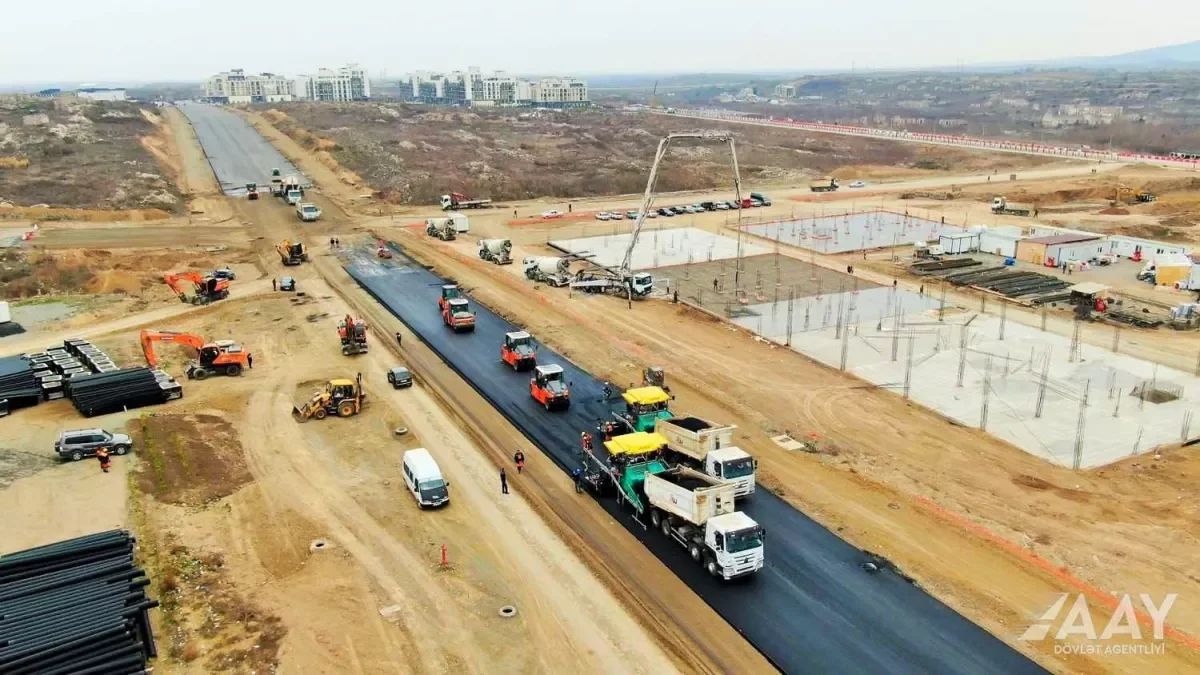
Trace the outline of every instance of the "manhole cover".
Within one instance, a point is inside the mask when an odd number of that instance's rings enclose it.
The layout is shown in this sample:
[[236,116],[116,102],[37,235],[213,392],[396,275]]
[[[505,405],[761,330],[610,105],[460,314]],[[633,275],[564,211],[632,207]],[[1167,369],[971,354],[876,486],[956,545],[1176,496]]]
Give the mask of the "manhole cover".
[[499,611],[499,615],[503,618],[511,618],[515,616],[517,612],[517,610],[514,606],[510,605],[506,605],[501,607]]

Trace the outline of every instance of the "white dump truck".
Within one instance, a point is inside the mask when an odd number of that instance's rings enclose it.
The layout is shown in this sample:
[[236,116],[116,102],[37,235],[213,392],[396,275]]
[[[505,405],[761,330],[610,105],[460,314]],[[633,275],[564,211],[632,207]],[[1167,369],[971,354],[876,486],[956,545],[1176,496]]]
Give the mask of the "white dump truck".
[[743,450],[734,446],[733,436],[736,426],[716,424],[697,417],[686,416],[655,420],[654,432],[666,438],[669,458],[703,471],[708,475],[732,483],[737,497],[746,497],[754,493],[756,486],[756,460]]
[[452,241],[456,239],[457,233],[450,219],[446,218],[432,218],[426,220],[426,234],[444,241]]
[[296,212],[297,216],[301,221],[308,222],[313,222],[318,220],[322,214],[321,209],[314,204],[304,202],[296,203]]
[[647,471],[642,485],[651,524],[665,535],[687,548],[691,558],[704,566],[711,575],[727,580],[755,573],[764,566],[764,532],[757,522],[745,514],[735,511],[734,485],[687,467],[680,466],[660,471]]
[[512,242],[508,239],[483,239],[479,241],[479,257],[484,260],[492,262],[498,265],[512,264],[511,252],[512,248]]
[[541,256],[543,257],[527,257],[523,259],[525,276],[532,280],[558,287],[565,286],[570,282],[569,267],[569,261],[561,257]]

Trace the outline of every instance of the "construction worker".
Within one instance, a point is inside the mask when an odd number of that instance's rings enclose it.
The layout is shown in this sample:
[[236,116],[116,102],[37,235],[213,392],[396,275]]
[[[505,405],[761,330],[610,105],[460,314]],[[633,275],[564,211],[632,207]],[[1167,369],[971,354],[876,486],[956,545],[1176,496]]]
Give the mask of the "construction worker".
[[590,452],[592,449],[592,436],[588,432],[584,431],[581,434],[581,443],[584,450]]
[[611,421],[606,421],[604,428],[605,441],[611,441],[613,436],[614,427]]
[[500,478],[502,494],[508,494],[507,474],[505,469],[501,467],[500,474]]
[[272,285],[273,291],[277,291],[277,282],[275,278],[273,278],[272,281]]
[[331,237],[329,241],[329,244],[331,249],[335,247],[335,239]]
[[247,356],[247,363],[249,368],[252,369],[253,367],[253,358],[252,353],[248,353]]
[[396,332],[395,334],[396,340],[397,338],[398,345],[402,345],[402,336],[400,332]]
[[96,456],[98,459],[103,472],[108,474],[110,466],[110,456],[107,448],[101,447],[96,452]]
[[577,493],[581,493],[583,489],[582,481],[583,471],[582,467],[576,467],[571,473]]
[[513,458],[518,470],[519,474],[523,473],[523,469],[525,461],[525,457],[522,451],[518,450],[514,454]]

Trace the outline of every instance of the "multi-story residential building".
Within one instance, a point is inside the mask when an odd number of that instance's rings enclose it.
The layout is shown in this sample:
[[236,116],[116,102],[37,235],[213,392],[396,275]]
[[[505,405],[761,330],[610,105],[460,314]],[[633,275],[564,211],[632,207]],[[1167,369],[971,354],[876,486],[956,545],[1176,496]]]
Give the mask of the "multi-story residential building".
[[365,69],[355,63],[334,70],[322,68],[312,75],[306,74],[298,75],[294,80],[294,94],[297,99],[320,101],[358,101],[367,100],[371,97],[369,77]]
[[284,76],[267,73],[256,75],[246,75],[243,69],[233,69],[210,77],[205,83],[205,97],[213,102],[228,103],[274,102],[289,101],[294,98],[293,82]]
[[548,77],[538,81],[531,81],[511,76],[501,71],[484,75],[479,68],[473,67],[465,71],[453,71],[449,73],[433,73],[426,71],[418,71],[409,75],[408,83],[413,99],[436,103],[466,104],[474,106],[527,105],[550,107],[579,107],[590,105],[586,82],[577,78],[557,77]]
[[796,97],[796,86],[789,84],[779,84],[774,89],[775,96],[785,99],[791,99]]

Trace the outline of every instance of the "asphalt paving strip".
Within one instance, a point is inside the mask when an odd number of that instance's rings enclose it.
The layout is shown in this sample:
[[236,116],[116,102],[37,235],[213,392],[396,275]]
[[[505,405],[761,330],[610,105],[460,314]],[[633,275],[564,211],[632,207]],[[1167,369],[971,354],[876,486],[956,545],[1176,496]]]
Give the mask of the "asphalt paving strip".
[[190,103],[178,106],[190,122],[224,193],[230,196],[246,196],[246,183],[257,183],[265,199],[270,197],[271,170],[279,167],[283,176],[297,176],[303,188],[312,187],[312,181],[282,155],[274,146],[247,122],[233,113],[213,105]]
[[[754,577],[729,583],[712,578],[676,544],[645,528],[613,499],[600,500],[601,506],[780,669],[786,672],[959,673],[1010,673],[1045,672],[1042,668],[916,586],[886,561],[852,546],[762,487],[743,509],[766,529],[766,567]],[[475,302],[476,330],[456,335],[443,325],[436,303],[445,282],[394,246],[395,256],[391,261],[378,260],[369,248],[346,250],[345,270],[366,290],[424,341],[430,348],[567,473],[580,463],[579,432],[594,429],[598,419],[607,419],[612,404],[602,400],[603,383],[547,347],[539,344],[538,364],[559,363],[571,387],[572,405],[567,411],[547,412],[529,394],[529,373],[516,373],[500,360],[499,350],[506,332],[521,329]]]

